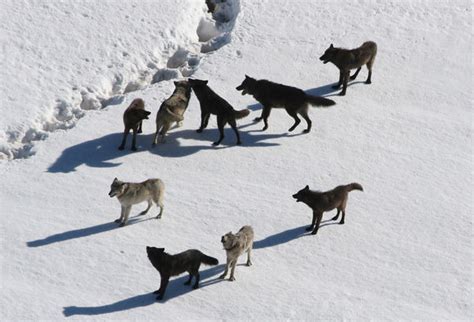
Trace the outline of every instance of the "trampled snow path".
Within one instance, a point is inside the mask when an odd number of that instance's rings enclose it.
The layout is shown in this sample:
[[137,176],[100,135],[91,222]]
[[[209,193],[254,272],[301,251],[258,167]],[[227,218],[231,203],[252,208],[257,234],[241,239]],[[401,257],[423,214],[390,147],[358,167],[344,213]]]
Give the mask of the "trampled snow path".
[[[34,141],[47,139],[48,133],[61,129],[71,129],[88,110],[95,110],[122,103],[126,94],[165,80],[191,76],[197,69],[202,59],[209,53],[218,49],[230,41],[232,29],[240,9],[239,0],[227,1],[219,5],[211,18],[203,1],[182,1],[167,0],[160,3],[162,9],[157,12],[156,6],[131,4],[117,7],[114,2],[107,2],[94,8],[79,4],[71,6],[65,3],[45,3],[40,6],[25,4],[30,15],[40,15],[45,20],[56,19],[53,31],[49,29],[50,25],[20,24],[24,12],[17,9],[14,1],[2,4],[3,13],[11,18],[2,23],[0,31],[9,45],[5,49],[2,70],[6,81],[0,88],[6,116],[0,122],[0,159],[26,158],[34,154]],[[96,50],[85,57],[76,57],[73,50],[93,44]],[[129,37],[122,38],[120,34],[136,32],[139,41],[131,42]],[[50,93],[58,96],[50,107],[30,106],[34,104],[49,105],[53,98]],[[47,84],[49,72],[55,74],[55,84]],[[17,93],[24,92],[24,96],[15,98],[14,89]],[[49,90],[48,86],[57,86],[60,88]],[[164,19],[163,23],[156,23],[156,19]],[[169,20],[174,21],[175,26],[169,26]],[[26,61],[18,61],[19,57],[26,57]],[[24,49],[31,54],[25,56]]]

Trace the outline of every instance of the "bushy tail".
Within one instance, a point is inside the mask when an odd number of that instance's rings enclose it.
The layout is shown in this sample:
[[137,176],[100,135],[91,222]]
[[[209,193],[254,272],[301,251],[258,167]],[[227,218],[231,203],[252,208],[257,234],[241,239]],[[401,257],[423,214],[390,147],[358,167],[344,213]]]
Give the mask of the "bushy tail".
[[170,114],[175,120],[177,122],[183,121],[184,119],[184,117],[175,113],[168,108],[170,107],[167,107],[166,110],[166,112]]
[[218,260],[215,258],[208,256],[202,253],[201,262],[207,265],[211,265],[213,266],[218,264]]
[[245,117],[249,115],[250,114],[250,110],[248,109],[242,109],[244,110],[236,111],[235,112],[235,117],[236,119],[240,119]]
[[346,187],[348,191],[357,190],[363,191],[363,187],[358,183],[351,183],[350,185],[349,183]]
[[335,105],[335,102],[332,100],[322,97],[318,96],[306,95],[306,101],[310,104],[315,106],[319,106],[324,107]]

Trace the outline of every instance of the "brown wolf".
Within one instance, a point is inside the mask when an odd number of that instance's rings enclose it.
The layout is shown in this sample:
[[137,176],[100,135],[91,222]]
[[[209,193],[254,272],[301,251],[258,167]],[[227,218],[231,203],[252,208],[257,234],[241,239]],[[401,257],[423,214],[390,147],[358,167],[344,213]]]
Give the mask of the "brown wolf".
[[368,41],[363,43],[360,47],[351,50],[334,47],[332,43],[330,46],[320,58],[320,59],[324,64],[331,62],[339,68],[339,82],[332,88],[338,89],[343,84],[343,88],[339,95],[345,95],[351,69],[357,68],[356,72],[349,78],[354,81],[361,69],[361,66],[366,65],[368,69],[368,76],[365,84],[371,84],[372,68],[377,52],[377,47],[376,42]]
[[324,192],[310,190],[308,185],[304,188],[292,196],[298,202],[302,202],[309,206],[313,211],[313,216],[311,225],[305,230],[310,231],[311,229],[313,235],[317,233],[322,217],[323,213],[337,208],[337,215],[331,219],[336,221],[342,211],[342,217],[339,224],[344,224],[345,216],[345,210],[348,198],[348,193],[353,190],[357,190],[364,191],[361,185],[357,183],[350,183],[352,184],[338,186],[331,190]]
[[197,289],[199,286],[200,277],[199,270],[201,263],[208,265],[218,265],[218,259],[206,255],[195,249],[191,249],[175,255],[171,255],[164,252],[164,248],[159,248],[147,246],[146,248],[148,257],[153,266],[157,269],[161,277],[160,288],[153,293],[158,294],[156,299],[159,300],[163,299],[170,277],[178,275],[185,272],[189,272],[189,278],[185,285],[191,285],[193,275],[195,278],[195,282],[192,288]]
[[210,115],[212,114],[217,115],[217,122],[220,135],[218,141],[214,142],[213,145],[219,145],[224,137],[224,127],[228,122],[237,136],[237,145],[241,144],[240,136],[237,129],[236,120],[248,116],[250,112],[248,109],[237,111],[225,100],[217,94],[207,85],[208,80],[190,79],[188,81],[200,103],[201,113],[201,124],[197,132],[200,133],[207,127]]
[[137,150],[136,145],[136,133],[142,133],[142,120],[147,119],[151,112],[145,110],[144,105],[144,101],[139,98],[135,98],[131,103],[125,111],[123,116],[124,128],[124,132],[122,142],[118,149],[123,150],[125,146],[127,137],[131,129],[133,131],[132,150],[135,151]]
[[272,107],[281,108],[285,108],[286,112],[293,118],[295,122],[288,131],[293,131],[300,122],[298,115],[299,114],[304,118],[307,123],[307,128],[303,131],[306,133],[310,132],[312,123],[308,115],[308,105],[321,106],[330,106],[336,104],[332,100],[321,97],[308,95],[301,89],[276,83],[266,80],[257,80],[246,75],[244,81],[235,89],[242,91],[242,95],[248,94],[253,95],[253,97],[263,105],[262,115],[254,120],[258,122],[263,119],[264,123],[263,131],[268,128],[268,119]]
[[187,108],[191,94],[191,87],[187,81],[174,81],[175,89],[171,96],[162,103],[156,117],[156,127],[157,127],[153,142],[153,145],[156,145],[161,137],[160,142],[164,142],[164,138],[171,125],[176,122],[178,126],[181,126],[184,119],[183,115]]

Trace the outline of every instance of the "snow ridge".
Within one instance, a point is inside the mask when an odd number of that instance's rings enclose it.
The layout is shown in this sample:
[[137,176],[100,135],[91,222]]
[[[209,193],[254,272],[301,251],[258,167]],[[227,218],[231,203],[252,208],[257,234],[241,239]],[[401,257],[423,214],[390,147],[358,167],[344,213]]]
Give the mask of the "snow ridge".
[[[104,80],[97,81],[87,86],[75,86],[71,89],[72,93],[71,97],[63,98],[58,98],[49,112],[42,115],[26,130],[15,128],[6,130],[0,137],[0,160],[26,159],[35,154],[34,145],[35,141],[45,140],[52,131],[72,129],[88,110],[98,110],[111,105],[116,105],[123,102],[127,93],[143,89],[158,82],[185,77],[190,77],[199,67],[201,60],[209,53],[217,50],[231,41],[231,34],[240,10],[240,0],[228,0],[224,2],[218,2],[212,16],[204,9],[203,2],[188,6],[186,14],[193,16],[200,15],[195,19],[188,19],[188,21],[200,20],[198,26],[177,26],[176,30],[166,31],[166,38],[171,41],[168,49],[160,51],[156,60],[142,61],[131,63],[125,61],[129,55],[125,50],[122,54],[125,60],[120,64],[119,70]],[[180,34],[180,30],[174,31],[183,27],[186,31]],[[110,64],[109,68],[115,67]]]

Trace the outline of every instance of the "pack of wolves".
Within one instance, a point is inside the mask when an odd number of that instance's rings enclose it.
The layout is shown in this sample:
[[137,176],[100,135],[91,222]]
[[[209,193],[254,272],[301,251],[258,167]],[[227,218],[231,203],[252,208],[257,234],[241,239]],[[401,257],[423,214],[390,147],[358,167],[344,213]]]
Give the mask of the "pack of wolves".
[[[237,120],[247,117],[250,113],[249,109],[236,110],[232,105],[209,87],[208,80],[188,79],[174,82],[175,90],[161,105],[156,115],[156,130],[152,145],[165,142],[165,137],[172,125],[181,126],[184,119],[184,114],[190,102],[191,92],[195,94],[200,104],[201,118],[199,127],[196,131],[200,133],[207,128],[211,115],[216,115],[219,136],[213,145],[219,145],[224,138],[224,127],[228,124],[234,131],[237,145],[242,143],[237,126]],[[310,95],[298,88],[273,82],[265,79],[258,80],[246,75],[244,79],[236,88],[242,95],[251,94],[262,106],[262,113],[253,121],[265,123],[262,130],[268,129],[268,119],[272,108],[283,108],[294,121],[288,131],[293,131],[301,123],[300,116],[304,119],[307,125],[303,132],[309,134],[313,123],[309,117],[309,106],[328,107],[336,104],[333,100],[323,97]],[[198,289],[200,278],[199,269],[202,264],[214,266],[218,264],[218,260],[194,248],[174,255],[166,253],[163,248],[147,246],[146,251],[151,264],[159,272],[161,279],[159,288],[154,292],[159,300],[163,299],[171,277],[187,272],[189,277],[185,284],[190,286],[194,277],[193,289]],[[120,217],[115,221],[121,226],[126,225],[133,205],[147,201],[147,208],[138,215],[146,215],[154,203],[161,209],[155,218],[162,218],[165,186],[161,179],[149,179],[141,183],[123,182],[115,178],[111,184],[109,196],[117,198],[121,206]],[[292,195],[296,202],[302,202],[312,209],[312,221],[310,226],[305,229],[313,235],[317,234],[324,213],[336,209],[338,213],[330,220],[337,220],[342,213],[339,224],[344,224],[349,191],[358,190],[363,192],[363,187],[358,183],[349,183],[325,192],[310,190],[309,185]],[[339,95],[346,95],[348,80],[355,80],[364,64],[368,69],[367,85],[371,83],[372,69],[377,50],[376,42],[368,41],[354,49],[335,48],[332,43],[319,59],[325,64],[331,61],[339,70],[339,79],[334,89],[343,88]],[[254,232],[251,226],[245,225],[236,233],[229,232],[221,237],[221,242],[227,258],[224,272],[218,277],[224,279],[230,271],[229,280],[234,281],[237,261],[240,256],[247,252],[246,266],[252,265],[251,256],[254,240]],[[133,131],[131,150],[136,150],[136,135],[142,132],[142,122],[152,113],[145,110],[145,102],[138,97],[132,101],[123,114],[124,130],[120,150],[124,150],[129,132]],[[356,69],[354,75],[350,75],[351,69]]]

